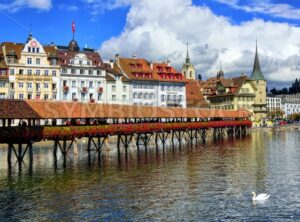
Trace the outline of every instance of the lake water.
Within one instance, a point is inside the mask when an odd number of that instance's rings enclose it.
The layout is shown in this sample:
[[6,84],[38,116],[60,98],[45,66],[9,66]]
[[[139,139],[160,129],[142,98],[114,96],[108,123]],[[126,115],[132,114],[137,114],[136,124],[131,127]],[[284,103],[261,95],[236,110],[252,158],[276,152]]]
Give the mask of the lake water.
[[[8,168],[6,159],[7,149],[0,149],[0,221],[300,221],[300,131],[253,131],[247,138],[227,140],[203,144],[162,149],[148,148],[146,152],[143,147],[138,154],[135,149],[131,149],[126,157],[123,150],[120,160],[113,150],[104,152],[99,163],[97,155],[93,155],[88,159],[84,144],[79,146],[80,150],[79,155],[75,156],[71,153],[64,164],[63,158],[59,157],[54,165],[52,146],[42,147],[35,145],[34,150],[34,164],[30,166],[27,157],[20,169],[17,163]],[[251,197],[251,191],[270,193],[271,197],[263,203],[253,203]]]

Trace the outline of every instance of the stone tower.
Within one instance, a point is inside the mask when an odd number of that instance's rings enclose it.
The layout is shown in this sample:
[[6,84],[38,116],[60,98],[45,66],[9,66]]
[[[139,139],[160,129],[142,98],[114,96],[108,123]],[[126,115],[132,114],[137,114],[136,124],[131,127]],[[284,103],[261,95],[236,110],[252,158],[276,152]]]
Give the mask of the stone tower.
[[267,83],[264,77],[260,67],[260,64],[258,55],[257,42],[256,43],[256,47],[255,58],[252,75],[251,75],[250,79],[257,89],[255,93],[255,97],[253,107],[254,105],[254,118],[257,123],[260,122],[260,124],[264,123],[264,119],[266,118],[267,109],[266,108],[266,91]]
[[186,60],[184,64],[182,66],[182,71],[181,71],[187,79],[197,80],[196,79],[196,74],[195,74],[196,72],[194,67],[192,63],[191,65],[189,54],[189,50],[188,45],[187,43],[187,51]]

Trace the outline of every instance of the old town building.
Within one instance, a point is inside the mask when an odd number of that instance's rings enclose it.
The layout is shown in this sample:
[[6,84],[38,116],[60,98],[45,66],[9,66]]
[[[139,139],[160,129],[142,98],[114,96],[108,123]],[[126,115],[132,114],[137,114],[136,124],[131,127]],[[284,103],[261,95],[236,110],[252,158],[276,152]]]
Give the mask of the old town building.
[[99,53],[91,49],[80,49],[76,40],[72,39],[68,46],[58,46],[58,52],[57,52],[59,64],[61,67],[60,90],[60,99],[66,101],[75,101],[96,103],[105,103],[106,74],[105,67],[104,63],[103,63]]
[[119,104],[130,105],[132,104],[132,100],[130,100],[130,82],[128,78],[122,74],[122,72],[118,66],[112,61],[110,61],[110,64],[106,64],[106,94],[106,103],[111,104]]
[[47,46],[43,45],[30,34],[25,44],[14,43],[12,42],[6,42],[2,43],[2,53],[9,70],[9,87],[7,87],[8,93],[8,98],[13,99],[40,99],[45,100],[52,99],[56,100],[58,97],[59,70],[59,66],[57,63],[56,47],[52,45]]
[[8,98],[9,81],[8,72],[8,67],[6,63],[2,48],[2,46],[0,43],[0,99],[3,99]]
[[208,99],[212,108],[218,109],[233,110],[242,109],[240,108],[246,109],[251,112],[253,112],[253,106],[255,98],[255,94],[256,88],[252,82],[246,75],[242,75],[242,76],[234,78],[228,79],[220,79],[217,83],[216,89],[217,93],[216,95],[208,96]]
[[186,91],[185,87],[186,83],[184,76],[171,66],[169,61],[162,63],[155,63],[149,62],[144,59],[137,58],[134,56],[131,58],[120,58],[117,54],[115,63],[120,69],[123,75],[130,80],[130,99],[134,105],[158,106],[169,107],[186,107]]

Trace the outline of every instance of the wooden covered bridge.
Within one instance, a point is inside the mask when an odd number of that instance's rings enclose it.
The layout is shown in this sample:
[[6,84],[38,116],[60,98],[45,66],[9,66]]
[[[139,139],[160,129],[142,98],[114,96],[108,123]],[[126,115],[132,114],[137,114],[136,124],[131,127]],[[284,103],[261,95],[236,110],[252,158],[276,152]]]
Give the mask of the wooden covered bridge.
[[147,146],[151,138],[155,137],[156,147],[159,143],[164,147],[168,138],[173,141],[181,142],[183,135],[189,138],[190,142],[201,140],[205,142],[208,130],[213,128],[213,135],[217,138],[223,137],[226,133],[230,136],[240,136],[246,134],[247,129],[251,127],[250,114],[247,110],[232,111],[208,109],[172,108],[116,105],[69,102],[10,100],[0,100],[0,143],[8,145],[8,162],[14,153],[19,162],[22,162],[27,151],[29,151],[29,155],[31,162],[33,158],[33,143],[48,140],[54,141],[54,156],[59,148],[64,156],[68,153],[74,141],[84,137],[88,138],[88,143],[87,152],[93,151],[100,152],[103,146],[105,139],[111,136],[117,136],[117,143],[118,153],[120,153],[120,147],[128,148],[134,137],[138,148],[140,145]]

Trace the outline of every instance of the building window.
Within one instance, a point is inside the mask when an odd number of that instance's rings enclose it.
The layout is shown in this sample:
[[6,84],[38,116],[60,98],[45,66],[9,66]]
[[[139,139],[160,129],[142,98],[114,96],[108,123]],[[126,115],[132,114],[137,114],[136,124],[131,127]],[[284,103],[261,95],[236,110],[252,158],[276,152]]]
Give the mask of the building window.
[[32,83],[27,83],[27,87],[28,89],[32,89]]
[[102,94],[100,93],[99,92],[97,98],[98,96],[97,100],[98,98],[98,101],[102,100]]
[[21,83],[23,82],[19,83],[19,88],[23,88],[23,83]]
[[116,95],[112,95],[112,101],[116,101]]
[[165,101],[165,95],[161,95],[161,100],[162,102]]
[[67,73],[67,69],[66,68],[62,68],[62,73]]
[[30,54],[31,51],[31,47],[28,47],[27,50]]
[[50,64],[51,65],[55,66],[56,64],[57,66],[57,62],[56,58],[52,58]]
[[52,70],[52,76],[56,76],[56,70]]
[[84,74],[84,70],[82,69],[80,69],[80,74]]
[[165,90],[164,85],[161,85],[161,91],[164,91]]
[[32,58],[27,58],[27,64],[32,64]]
[[14,69],[10,69],[10,75],[14,75],[15,71],[14,73]]
[[76,98],[76,93],[72,93],[72,100],[75,100]]
[[75,74],[75,69],[73,67],[71,70],[71,74]]
[[56,83],[53,83],[52,86],[52,90],[56,90]]
[[49,99],[49,95],[47,94],[44,95],[44,100],[48,100]]
[[49,71],[48,70],[44,70],[44,75],[47,76],[49,75]]
[[123,86],[123,92],[126,92],[127,88],[126,86]]
[[137,97],[137,93],[134,93],[133,96],[134,99],[138,98]]
[[40,70],[36,70],[35,74],[38,75],[40,75]]
[[89,88],[93,88],[93,82],[91,80],[89,83]]
[[127,101],[127,97],[128,96],[124,95],[122,97],[123,102],[126,101]]
[[44,83],[44,88],[48,89],[49,88],[49,84],[48,83]]
[[24,99],[24,95],[23,94],[19,94],[19,99]]
[[36,65],[40,65],[40,58],[36,58]]
[[39,53],[40,49],[39,51],[39,48],[36,48],[36,52]]
[[10,94],[9,98],[12,99],[14,99],[14,93],[10,93]]
[[76,81],[72,81],[72,88],[76,88]]
[[91,75],[93,74],[93,70],[90,70],[88,71],[90,76]]
[[4,88],[5,86],[5,82],[1,81],[0,84],[0,88]]
[[85,93],[81,93],[81,101],[84,101],[85,99]]
[[115,92],[116,90],[116,86],[114,85],[112,85],[112,91]]
[[53,94],[52,97],[53,100],[56,100],[57,96],[56,98],[56,94]]
[[32,75],[32,70],[30,69],[27,70],[27,75]]
[[84,87],[84,81],[81,81],[81,87]]

